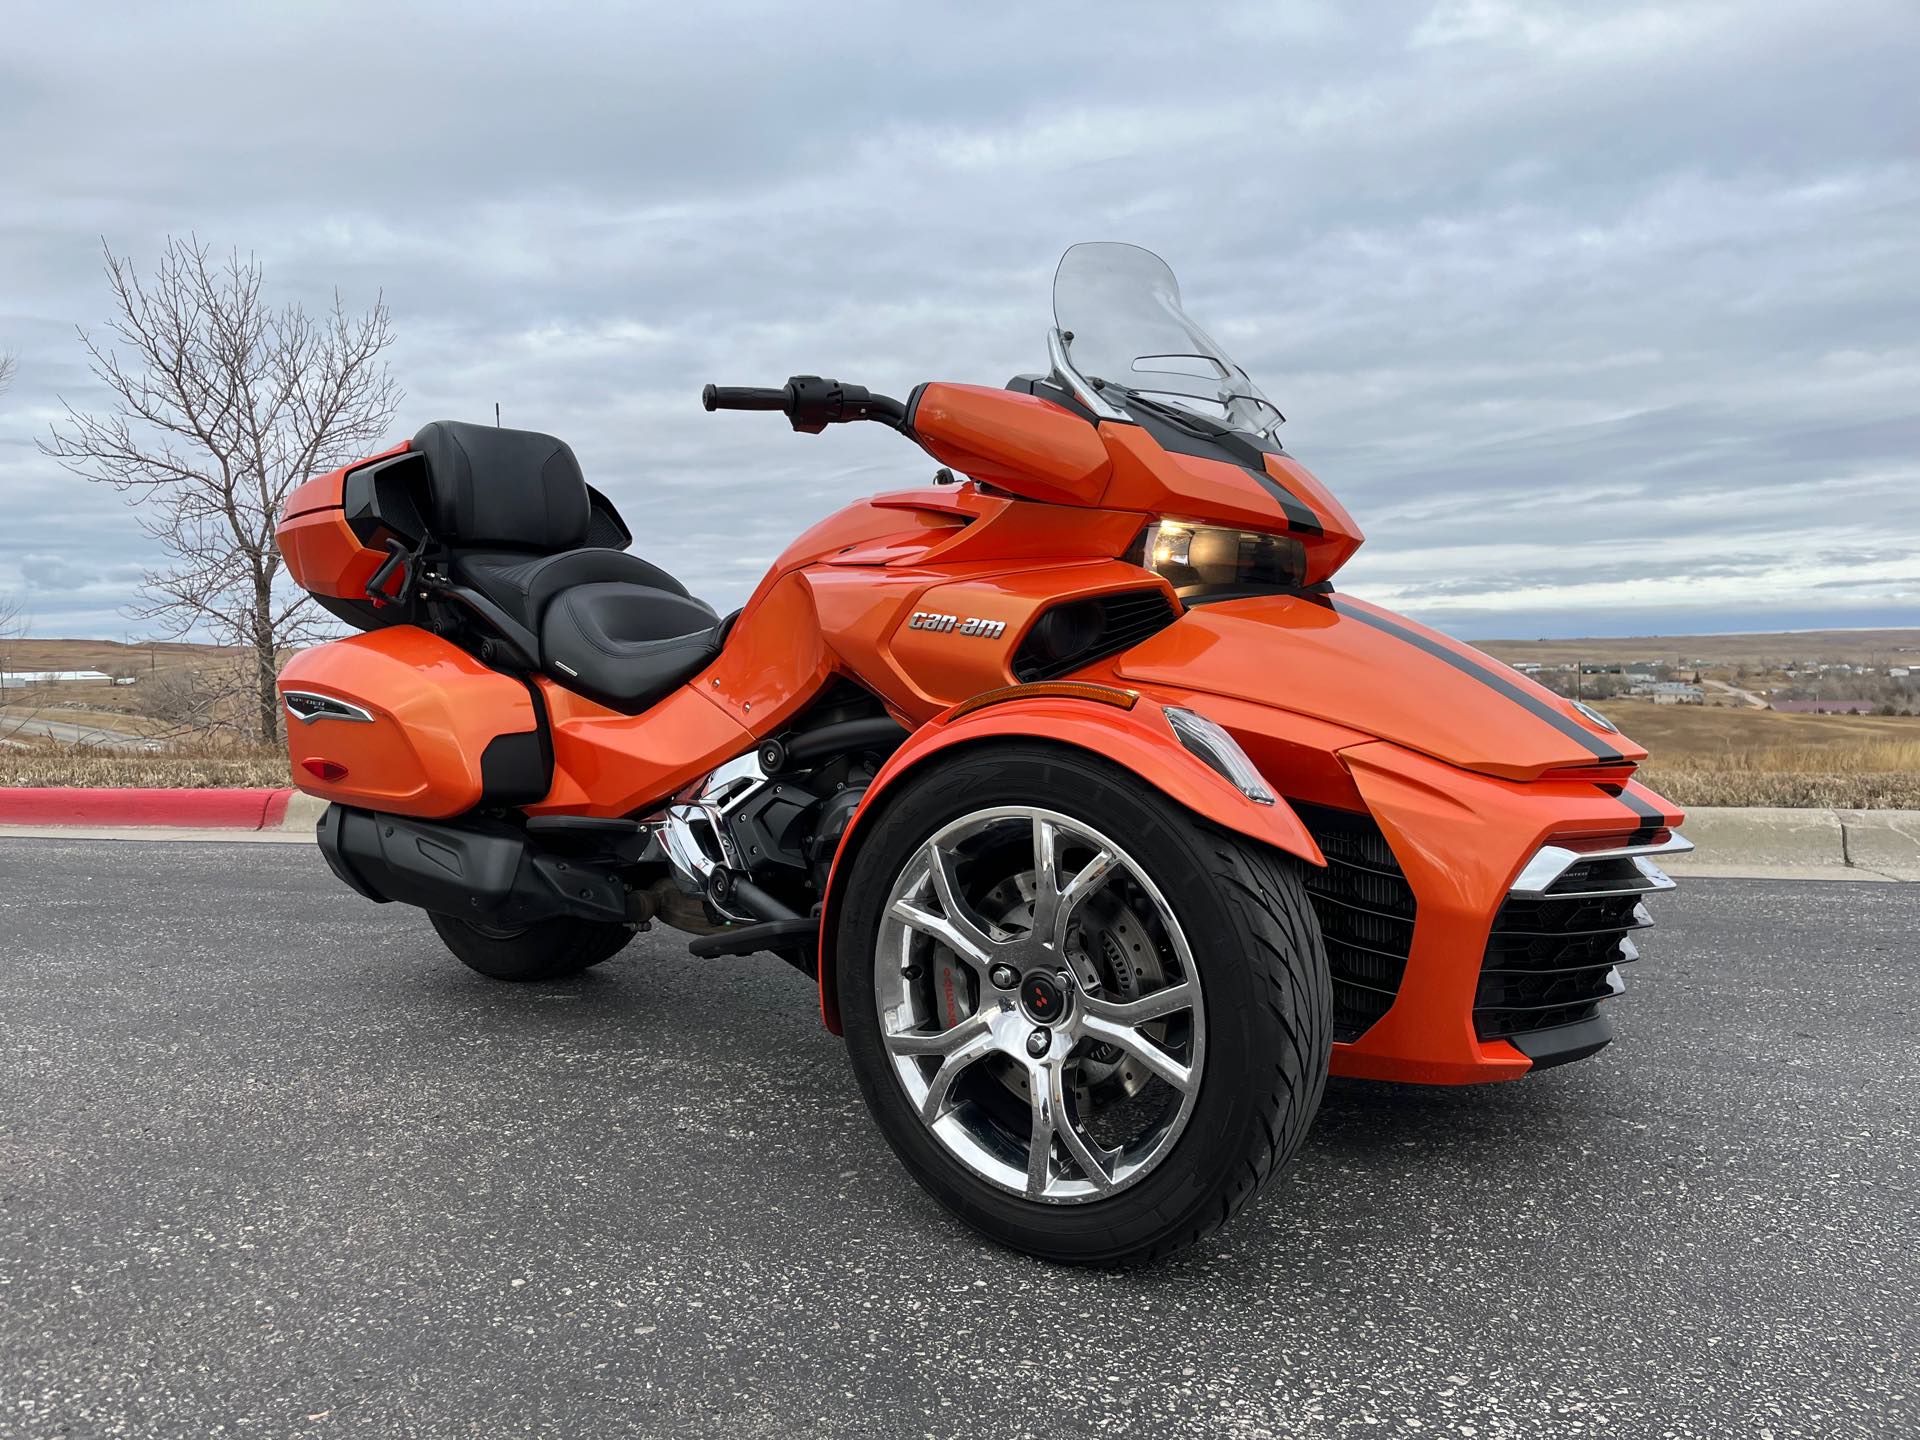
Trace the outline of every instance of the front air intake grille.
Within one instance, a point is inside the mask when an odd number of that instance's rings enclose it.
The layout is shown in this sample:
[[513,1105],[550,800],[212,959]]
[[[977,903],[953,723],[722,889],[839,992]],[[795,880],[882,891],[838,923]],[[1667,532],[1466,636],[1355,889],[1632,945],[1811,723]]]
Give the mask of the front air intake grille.
[[1115,593],[1062,603],[1049,608],[1036,620],[1014,654],[1011,665],[1014,678],[1023,684],[1055,679],[1136,644],[1169,625],[1178,617],[1175,605],[1164,590],[1150,589]]
[[1325,869],[1306,867],[1302,876],[1323,935],[1333,987],[1335,1041],[1351,1044],[1386,1013],[1397,995],[1411,948],[1416,911],[1414,895],[1382,833],[1368,815],[1292,801],[1293,807],[1329,862]]
[[1594,1019],[1603,1001],[1625,991],[1618,968],[1639,958],[1630,934],[1654,923],[1641,898],[1674,886],[1646,855],[1692,848],[1677,836],[1656,844],[1624,845],[1580,856],[1549,846],[1529,865],[1495,917],[1483,962],[1473,1010],[1476,1033],[1481,1040],[1508,1038]]

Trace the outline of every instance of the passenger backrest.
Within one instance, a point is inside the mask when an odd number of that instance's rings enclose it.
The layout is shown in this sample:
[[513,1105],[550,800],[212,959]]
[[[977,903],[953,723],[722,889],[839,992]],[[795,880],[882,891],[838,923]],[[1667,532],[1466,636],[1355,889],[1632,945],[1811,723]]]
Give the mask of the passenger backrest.
[[432,529],[443,543],[462,546],[510,547],[548,553],[581,547],[587,540],[591,515],[589,492],[576,457],[565,443],[550,435],[454,421],[428,423],[412,439],[412,449],[427,457]]

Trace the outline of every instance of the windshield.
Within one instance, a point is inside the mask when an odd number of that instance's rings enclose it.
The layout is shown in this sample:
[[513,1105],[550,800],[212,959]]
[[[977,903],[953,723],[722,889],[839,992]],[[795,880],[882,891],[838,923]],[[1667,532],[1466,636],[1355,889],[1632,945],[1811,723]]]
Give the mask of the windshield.
[[1132,395],[1180,409],[1252,434],[1270,436],[1284,418],[1247,375],[1182,309],[1178,281],[1163,259],[1140,247],[1111,241],[1075,244],[1063,254],[1054,282],[1054,312],[1068,361],[1081,377],[1124,389]]

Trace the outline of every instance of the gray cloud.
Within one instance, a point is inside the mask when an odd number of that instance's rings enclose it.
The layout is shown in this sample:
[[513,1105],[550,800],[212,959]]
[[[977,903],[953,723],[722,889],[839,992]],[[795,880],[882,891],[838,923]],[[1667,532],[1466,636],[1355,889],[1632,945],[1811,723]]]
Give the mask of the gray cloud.
[[1906,3],[1581,6],[1469,0],[1433,5],[1171,7],[1110,2],[1090,16],[1011,7],[842,5],[826,28],[786,5],[624,8],[15,6],[1,60],[0,346],[20,352],[20,377],[0,406],[0,590],[23,590],[41,633],[121,634],[128,575],[153,556],[119,499],[54,471],[30,444],[66,400],[97,404],[71,332],[105,315],[96,243],[150,256],[168,231],[256,251],[284,296],[388,296],[401,336],[393,363],[410,396],[397,425],[491,413],[567,436],[652,554],[722,605],[738,601],[789,535],[847,498],[919,480],[930,464],[883,432],[794,437],[762,417],[703,416],[697,385],[833,372],[895,393],[931,376],[994,383],[1041,364],[1052,263],[1077,238],[1130,238],[1169,256],[1197,312],[1288,411],[1288,446],[1344,498],[1370,536],[1345,583],[1467,634],[1888,622],[1920,613],[1920,179],[1911,81],[1920,17]]

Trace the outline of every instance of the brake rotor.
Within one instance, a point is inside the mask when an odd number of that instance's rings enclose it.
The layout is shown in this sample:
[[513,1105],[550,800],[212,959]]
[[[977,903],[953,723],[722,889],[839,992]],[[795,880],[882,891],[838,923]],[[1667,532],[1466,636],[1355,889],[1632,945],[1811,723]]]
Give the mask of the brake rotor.
[[[1123,1002],[1132,1000],[1166,983],[1161,957],[1141,920],[1128,904],[1102,895],[1088,918],[1075,924],[1068,937],[1066,961],[1083,987],[1101,997]],[[1069,1073],[1079,1114],[1091,1114],[1098,1106],[1139,1094],[1152,1074],[1117,1047],[1104,1043],[1081,1048],[1073,1057]],[[1002,879],[982,896],[975,908],[980,917],[1001,934],[1031,929],[1035,876],[1029,871]],[[997,1057],[987,1064],[1003,1086],[1026,1101],[1029,1090],[1028,1069],[1009,1058]],[[942,963],[960,967],[942,952]]]
[[[1160,988],[1167,980],[1158,947],[1153,944],[1142,921],[1129,904],[1102,895],[1090,909],[1095,912],[1069,932],[1068,958],[1082,984],[1102,998],[1123,1003]],[[1082,1113],[1090,1113],[1104,1104],[1139,1094],[1152,1077],[1149,1071],[1114,1045],[1103,1043],[1086,1048],[1076,1059],[1075,1094]]]

